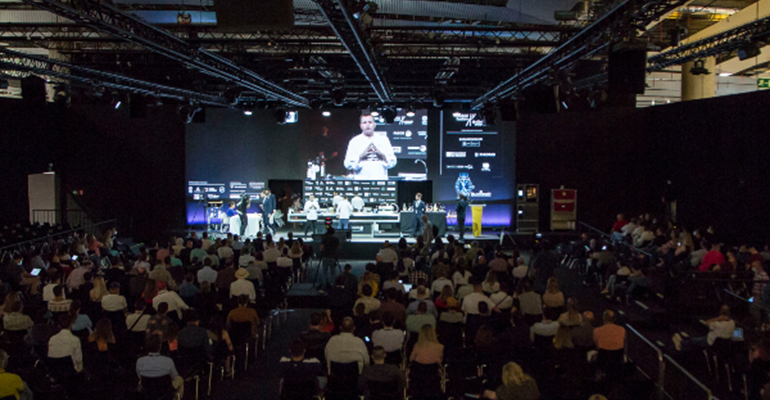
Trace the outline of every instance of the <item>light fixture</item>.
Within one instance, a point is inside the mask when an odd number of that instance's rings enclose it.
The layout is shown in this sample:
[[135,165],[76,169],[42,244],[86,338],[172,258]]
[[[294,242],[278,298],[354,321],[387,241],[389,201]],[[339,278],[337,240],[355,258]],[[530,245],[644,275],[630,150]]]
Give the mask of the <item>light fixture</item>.
[[253,114],[253,110],[249,109],[244,109],[243,112],[245,116],[252,116]]
[[378,117],[380,114],[377,108],[372,109],[370,106],[370,115],[374,117]]
[[415,116],[415,110],[413,105],[411,104],[410,103],[407,107],[406,116],[411,118]]
[[323,111],[322,114],[324,117],[329,117],[331,116],[331,112],[329,111]]
[[727,72],[723,72],[718,75],[721,77],[728,77],[733,75],[733,73]]
[[331,94],[332,99],[335,106],[340,107],[344,105],[347,92],[346,91],[344,87],[336,87],[332,89]]
[[748,42],[739,49],[737,53],[739,60],[743,61],[747,59],[756,57],[761,54],[760,48],[755,44],[751,42]]
[[112,104],[114,108],[116,110],[120,108],[122,104],[122,98],[118,92],[113,92],[112,95]]
[[690,70],[691,75],[704,75],[711,74],[709,70],[705,68],[705,60],[703,59],[699,59],[694,61],[693,66]]

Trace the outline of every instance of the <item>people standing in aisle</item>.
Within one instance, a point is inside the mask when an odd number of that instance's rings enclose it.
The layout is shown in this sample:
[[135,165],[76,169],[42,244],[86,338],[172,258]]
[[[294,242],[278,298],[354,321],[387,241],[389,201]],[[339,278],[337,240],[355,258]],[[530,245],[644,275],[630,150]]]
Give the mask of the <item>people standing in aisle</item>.
[[340,247],[340,240],[334,235],[335,231],[331,226],[329,226],[326,233],[323,237],[321,243],[320,248],[322,263],[324,270],[324,280],[322,285],[329,289],[334,288],[335,277],[335,273],[334,269],[337,264],[337,259]]
[[351,204],[347,199],[348,198],[343,197],[341,201],[337,206],[338,225],[338,229],[350,229],[349,222],[350,217],[353,211],[353,208]]
[[262,210],[263,222],[265,229],[265,233],[274,235],[276,231],[273,219],[277,206],[275,195],[271,193],[270,189],[265,189],[262,193]]
[[237,212],[239,216],[241,223],[240,232],[240,236],[244,236],[247,228],[248,223],[248,219],[247,212],[250,205],[250,199],[248,194],[244,193],[241,196],[239,201],[237,205]]
[[423,228],[422,217],[426,210],[426,204],[422,200],[422,193],[417,193],[413,204],[414,218],[414,222],[413,237],[417,237],[422,232]]
[[304,227],[304,235],[307,239],[308,235],[308,230],[310,230],[311,234],[315,234],[315,227],[318,216],[317,212],[320,208],[318,203],[316,200],[314,195],[310,195],[308,201],[305,203],[303,212],[306,214],[306,221]]
[[456,207],[457,223],[459,231],[459,240],[464,242],[464,230],[465,226],[466,212],[468,205],[468,201],[464,194],[460,194],[458,197],[458,202]]

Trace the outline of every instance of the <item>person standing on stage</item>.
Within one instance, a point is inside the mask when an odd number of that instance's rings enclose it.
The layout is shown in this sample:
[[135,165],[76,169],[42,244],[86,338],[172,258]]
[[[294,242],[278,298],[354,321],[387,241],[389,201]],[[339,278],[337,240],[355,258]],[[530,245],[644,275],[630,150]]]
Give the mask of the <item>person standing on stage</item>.
[[458,202],[456,208],[457,219],[457,223],[459,231],[459,240],[462,241],[464,240],[464,230],[465,226],[466,212],[468,205],[467,199],[464,195],[460,194],[458,197]]
[[308,230],[310,230],[311,234],[315,234],[315,227],[318,216],[317,212],[320,208],[318,203],[316,200],[314,195],[310,195],[308,200],[304,206],[304,211],[306,215],[306,221],[304,227],[304,234],[306,238],[308,235]]
[[393,168],[396,164],[397,160],[387,135],[375,135],[374,131],[375,125],[374,118],[369,114],[362,114],[360,118],[360,126],[362,133],[352,138],[349,142],[344,162],[345,168],[352,171],[355,179],[360,180],[388,180],[388,169]]
[[270,233],[274,235],[276,230],[273,221],[271,220],[274,216],[276,210],[277,204],[275,196],[271,193],[270,189],[265,189],[262,193],[262,210],[263,222],[265,229],[265,233]]
[[332,208],[333,207],[336,209],[338,205],[343,199],[343,198],[337,191],[333,192],[332,204]]
[[364,201],[357,192],[355,194],[351,201],[351,204],[353,208],[356,212],[361,212],[363,209],[365,205]]
[[338,225],[338,229],[350,229],[349,222],[350,217],[353,211],[353,208],[351,204],[347,199],[348,198],[343,197],[341,202],[337,205],[337,215],[339,220]]
[[240,232],[240,236],[244,236],[247,228],[248,222],[247,211],[250,205],[250,199],[248,194],[244,193],[243,192],[236,208],[241,222]]
[[422,200],[422,193],[417,193],[413,204],[414,218],[414,227],[412,236],[417,237],[422,232],[423,228],[422,217],[426,210],[426,204]]

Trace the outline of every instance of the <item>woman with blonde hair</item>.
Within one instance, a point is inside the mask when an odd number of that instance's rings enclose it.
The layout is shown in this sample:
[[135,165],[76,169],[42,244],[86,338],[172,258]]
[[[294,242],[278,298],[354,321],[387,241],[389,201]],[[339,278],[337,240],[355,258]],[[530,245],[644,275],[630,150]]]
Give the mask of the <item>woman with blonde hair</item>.
[[560,325],[553,340],[554,348],[558,350],[565,349],[570,349],[574,348],[574,343],[573,345],[571,333],[569,327],[564,325]]
[[109,345],[116,343],[114,334],[113,334],[111,321],[107,318],[102,318],[97,324],[92,334],[88,338],[88,343],[96,343],[96,345],[98,352],[104,352],[108,351]]
[[489,399],[506,400],[536,400],[540,398],[540,393],[534,378],[524,372],[520,366],[514,362],[510,362],[503,367],[502,377],[503,385],[499,386],[495,392],[487,391],[484,393],[484,397]]
[[482,289],[484,293],[488,295],[494,293],[498,292],[500,289],[500,285],[497,278],[497,272],[491,269],[487,274],[485,279],[482,284]]
[[145,284],[145,288],[141,296],[145,303],[152,305],[154,297],[157,296],[158,292],[157,285],[156,281],[152,279],[148,279]]
[[443,352],[444,346],[439,343],[435,330],[431,324],[425,324],[420,330],[418,339],[410,355],[410,362],[415,362],[426,365],[440,363],[443,361]]
[[577,299],[574,297],[570,297],[567,302],[567,311],[561,314],[557,321],[562,325],[569,327],[580,326],[582,323],[582,316],[580,312],[579,312]]
[[562,312],[565,303],[564,296],[562,292],[557,278],[551,277],[547,282],[546,292],[541,296],[545,307],[544,312],[550,320],[556,320]]
[[19,295],[18,291],[11,291],[5,296],[5,301],[0,308],[0,317],[11,313],[13,304],[19,301]]
[[106,283],[103,277],[96,277],[93,283],[94,287],[89,293],[91,302],[101,302],[103,297],[109,294],[109,292],[106,286]]

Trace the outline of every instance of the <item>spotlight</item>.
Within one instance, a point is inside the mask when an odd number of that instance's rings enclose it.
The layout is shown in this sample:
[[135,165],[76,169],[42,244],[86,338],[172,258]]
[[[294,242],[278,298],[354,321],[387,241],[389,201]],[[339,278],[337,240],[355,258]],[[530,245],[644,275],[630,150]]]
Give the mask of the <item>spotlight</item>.
[[112,93],[112,98],[111,103],[116,110],[120,108],[122,104],[122,98],[119,93],[115,92]]
[[744,45],[739,49],[737,54],[739,59],[742,61],[747,59],[756,57],[761,54],[761,51],[757,45],[753,43],[749,42]]
[[285,108],[281,107],[275,109],[273,113],[276,123],[282,125],[286,122],[287,112]]
[[733,73],[728,72],[724,72],[719,74],[720,77],[728,77],[733,75]]
[[434,99],[433,103],[434,107],[438,108],[442,108],[446,99],[446,93],[447,92],[442,89],[435,89],[432,94]]
[[9,85],[9,84],[8,80],[4,79],[0,79],[0,89],[4,89],[2,90],[8,89]]
[[397,114],[396,110],[392,107],[389,106],[382,109],[382,115],[384,119],[387,124],[393,124],[397,115]]
[[329,117],[331,116],[331,112],[329,111],[323,111],[322,114],[324,117]]
[[337,87],[333,89],[332,88],[331,95],[332,99],[335,106],[340,107],[344,105],[346,96],[346,91],[344,87]]
[[380,114],[379,112],[376,108],[370,111],[370,115],[374,117],[378,117]]
[[249,116],[253,115],[253,110],[249,109],[244,109],[243,111],[244,115]]
[[699,59],[695,61],[693,66],[690,70],[691,75],[703,75],[710,74],[709,70],[705,68],[705,60],[703,59]]

